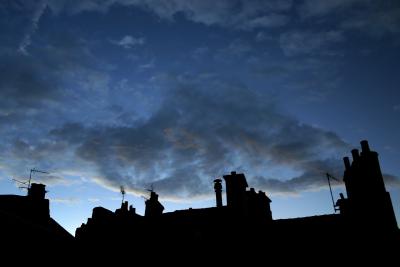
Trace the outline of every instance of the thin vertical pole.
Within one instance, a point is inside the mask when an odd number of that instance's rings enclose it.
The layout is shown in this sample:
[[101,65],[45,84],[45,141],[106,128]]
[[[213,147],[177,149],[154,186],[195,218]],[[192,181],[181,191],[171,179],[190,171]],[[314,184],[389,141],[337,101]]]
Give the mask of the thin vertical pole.
[[335,205],[332,191],[330,181],[330,176],[327,172],[326,174],[327,178],[330,191],[330,193],[331,197],[334,210],[335,214],[336,212]]

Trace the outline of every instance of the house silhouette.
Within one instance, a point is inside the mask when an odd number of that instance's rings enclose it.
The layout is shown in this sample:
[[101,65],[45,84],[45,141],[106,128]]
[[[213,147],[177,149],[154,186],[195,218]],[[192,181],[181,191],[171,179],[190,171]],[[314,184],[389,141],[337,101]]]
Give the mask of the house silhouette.
[[32,183],[28,189],[28,193],[26,196],[12,195],[0,195],[0,233],[1,239],[5,244],[24,241],[22,242],[26,244],[35,244],[41,242],[48,244],[69,243],[73,241],[74,237],[54,220],[50,217],[49,200],[45,198],[46,190],[43,184]]
[[245,175],[241,173],[232,172],[224,177],[226,192],[226,205],[223,205],[222,194],[223,185],[221,179],[214,180],[214,187],[216,199],[216,207],[197,209],[189,209],[163,213],[163,207],[155,192],[151,192],[150,199],[146,201],[145,216],[137,215],[133,208],[127,209],[127,202],[123,203],[120,209],[114,212],[98,207],[94,209],[92,217],[76,230],[76,238],[79,243],[88,243],[97,244],[113,242],[118,242],[121,237],[133,240],[146,246],[168,247],[172,239],[180,245],[180,249],[190,246],[200,247],[209,246],[219,240],[223,240],[224,247],[229,250],[237,248],[238,244],[247,244],[248,248],[260,240],[269,240],[262,246],[274,252],[281,246],[293,251],[300,249],[305,239],[314,244],[312,249],[331,246],[339,246],[346,252],[353,251],[352,247],[374,247],[375,241],[381,248],[393,242],[399,242],[399,232],[391,200],[390,194],[386,191],[377,153],[370,150],[367,141],[361,141],[362,150],[360,154],[357,150],[352,150],[353,160],[351,164],[348,157],[344,157],[344,180],[348,198],[342,197],[337,201],[336,206],[341,213],[290,219],[273,220],[270,206],[271,200],[263,191],[256,192],[254,188],[249,189]]
[[[394,256],[400,240],[400,235],[390,195],[386,190],[378,158],[378,153],[370,150],[368,142],[364,140],[361,144],[361,153],[356,149],[352,150],[352,163],[348,157],[344,157],[344,172],[343,179],[346,188],[347,198],[342,193],[335,205],[339,213],[298,218],[273,220],[270,206],[271,200],[264,192],[249,188],[245,174],[233,172],[222,177],[225,183],[226,197],[225,205],[222,197],[223,183],[222,179],[214,179],[214,186],[216,202],[215,207],[179,210],[172,212],[164,212],[164,208],[157,193],[151,190],[149,199],[145,201],[145,215],[137,214],[135,208],[128,205],[127,201],[122,202],[121,207],[113,212],[103,207],[95,207],[90,218],[76,229],[75,237],[72,248],[76,253],[98,259],[100,250],[118,254],[133,250],[138,255],[142,253],[157,256],[163,251],[196,256],[200,253],[205,257],[204,250],[215,251],[223,251],[228,259],[255,257],[263,258],[267,253],[269,258],[285,255],[301,255],[306,258],[309,252],[324,254],[328,251],[335,250],[335,257],[366,258],[379,252],[384,253],[386,258]],[[49,202],[45,197],[45,186],[41,184],[32,184],[27,196],[0,195],[0,229],[3,240],[43,241],[65,243],[74,239],[49,216]],[[117,248],[113,244],[123,244],[128,243]],[[21,233],[20,228],[26,229]]]

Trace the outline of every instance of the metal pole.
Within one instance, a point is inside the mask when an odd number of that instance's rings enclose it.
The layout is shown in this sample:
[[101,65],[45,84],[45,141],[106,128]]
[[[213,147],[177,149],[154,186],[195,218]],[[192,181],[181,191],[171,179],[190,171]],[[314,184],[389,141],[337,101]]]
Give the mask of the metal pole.
[[33,169],[30,170],[30,175],[28,185],[28,195],[29,193],[30,186],[31,182],[31,177]]
[[330,191],[332,202],[334,210],[334,213],[336,213],[335,205],[332,191],[330,181],[330,176],[327,172],[326,174],[327,178]]

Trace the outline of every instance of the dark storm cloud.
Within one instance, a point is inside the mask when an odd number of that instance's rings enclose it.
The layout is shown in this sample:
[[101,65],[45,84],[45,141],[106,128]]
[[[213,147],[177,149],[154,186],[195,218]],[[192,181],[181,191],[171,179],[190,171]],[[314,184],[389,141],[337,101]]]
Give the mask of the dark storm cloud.
[[[210,193],[211,180],[232,170],[244,171],[251,182],[270,192],[293,192],[312,189],[320,186],[324,173],[337,171],[341,162],[335,158],[349,149],[348,145],[335,134],[300,122],[278,111],[273,100],[266,95],[259,94],[241,85],[223,82],[217,79],[210,80],[188,77],[178,82],[175,88],[170,90],[158,111],[149,119],[135,126],[123,127],[113,127],[101,126],[87,127],[77,124],[68,124],[51,132],[51,136],[56,140],[66,142],[72,147],[77,147],[76,154],[81,160],[95,163],[100,178],[99,182],[115,188],[122,184],[134,191],[139,192],[153,184],[156,190],[166,197],[194,197]],[[280,166],[283,172],[288,168],[303,174],[294,178],[292,183],[277,182],[280,178],[269,180],[268,171],[269,166]]]

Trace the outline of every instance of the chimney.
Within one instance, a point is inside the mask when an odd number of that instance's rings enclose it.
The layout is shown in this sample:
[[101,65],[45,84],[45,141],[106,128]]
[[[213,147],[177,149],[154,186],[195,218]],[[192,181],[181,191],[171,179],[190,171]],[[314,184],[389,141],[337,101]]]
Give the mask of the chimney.
[[359,153],[358,149],[355,149],[351,150],[351,151],[353,159],[353,161],[355,161],[359,159]]
[[220,179],[215,179],[214,182],[214,187],[216,195],[216,206],[218,207],[222,207],[222,183],[221,185],[222,180]]
[[246,189],[248,186],[246,179],[244,175],[245,174],[238,174],[234,171],[232,171],[230,175],[224,175],[223,177],[225,181],[226,188],[227,206],[235,209],[239,209],[239,210],[243,208],[245,204],[244,203],[246,200]]
[[151,216],[150,217],[156,216],[160,216],[162,213],[164,209],[164,207],[158,200],[158,194],[157,194],[153,191],[151,191],[150,198],[145,201],[145,217]]
[[350,161],[348,157],[344,157],[343,159],[345,167],[345,170],[349,170],[350,168]]
[[45,189],[45,185],[43,184],[32,183],[29,189],[28,190],[28,196],[33,199],[36,200],[40,200],[45,199],[46,190]]
[[151,200],[158,201],[158,195],[153,191],[151,191],[150,198]]
[[369,145],[367,140],[363,140],[359,143],[361,143],[362,152],[365,153],[371,152],[370,151]]

